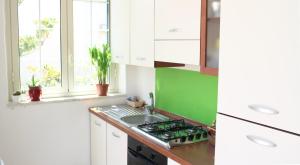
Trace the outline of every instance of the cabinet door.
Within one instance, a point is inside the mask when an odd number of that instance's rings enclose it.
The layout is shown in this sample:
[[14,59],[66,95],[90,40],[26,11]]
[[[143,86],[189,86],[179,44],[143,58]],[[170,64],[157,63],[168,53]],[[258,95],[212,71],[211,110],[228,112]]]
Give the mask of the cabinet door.
[[154,65],[154,0],[131,0],[131,55],[131,64],[140,66],[153,67]]
[[299,155],[300,151],[300,137],[254,124],[221,115],[217,115],[217,122],[216,146],[215,165],[261,165],[284,164],[300,164],[300,159]]
[[180,165],[180,164],[173,160],[169,158],[168,161],[168,165]]
[[116,63],[120,63],[127,64],[129,63],[130,45],[130,0],[111,0],[110,3],[111,17],[110,21],[111,39],[111,45],[112,61]]
[[253,0],[249,1],[231,0],[225,0],[221,2],[222,10],[221,10],[220,55],[219,94],[219,99],[218,111],[224,113],[268,125],[300,134],[299,120],[300,112],[300,106],[299,102],[300,98],[300,67],[299,63],[300,59],[300,21],[295,21],[300,19],[300,1],[296,0],[291,0],[287,3],[280,0]]
[[155,3],[155,39],[200,39],[200,26],[201,0],[156,0]]
[[91,122],[91,164],[94,165],[106,165],[106,122],[101,119],[98,117],[92,114],[90,114]]
[[195,65],[199,65],[200,59],[200,41],[186,40],[178,41],[180,40],[172,41],[168,40],[170,41],[156,41],[155,44],[155,61],[160,61],[176,63],[181,63]]
[[107,165],[127,165],[127,134],[123,132],[115,127],[109,124],[107,124]]

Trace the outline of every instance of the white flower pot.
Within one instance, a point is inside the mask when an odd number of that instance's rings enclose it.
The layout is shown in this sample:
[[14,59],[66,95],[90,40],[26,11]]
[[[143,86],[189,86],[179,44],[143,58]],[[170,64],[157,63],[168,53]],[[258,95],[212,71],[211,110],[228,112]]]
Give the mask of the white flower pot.
[[18,103],[19,101],[20,103],[20,95],[18,96],[11,96],[12,100],[12,102]]

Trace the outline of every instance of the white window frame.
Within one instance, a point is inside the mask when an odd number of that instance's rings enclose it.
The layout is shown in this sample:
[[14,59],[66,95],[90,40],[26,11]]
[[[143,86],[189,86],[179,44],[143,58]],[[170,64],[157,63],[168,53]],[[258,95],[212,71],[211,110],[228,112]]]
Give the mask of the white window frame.
[[[96,88],[83,91],[75,91],[74,84],[74,73],[73,64],[74,60],[73,45],[73,0],[60,0],[61,4],[61,12],[60,10],[61,20],[60,24],[61,32],[61,85],[60,89],[51,90],[43,91],[43,98],[56,97],[63,97],[81,95],[88,95],[95,94]],[[8,65],[9,91],[10,95],[15,91],[20,90],[21,83],[20,68],[19,45],[18,20],[18,7],[17,0],[10,0],[6,2],[5,6],[6,12],[6,37],[7,43]],[[120,91],[118,86],[120,67],[116,64],[112,64],[110,69],[109,80],[110,85],[109,88],[109,93],[119,93]],[[110,9],[109,0],[107,0],[108,8],[108,27],[110,27]],[[108,38],[108,42],[110,42],[110,31],[109,29]]]

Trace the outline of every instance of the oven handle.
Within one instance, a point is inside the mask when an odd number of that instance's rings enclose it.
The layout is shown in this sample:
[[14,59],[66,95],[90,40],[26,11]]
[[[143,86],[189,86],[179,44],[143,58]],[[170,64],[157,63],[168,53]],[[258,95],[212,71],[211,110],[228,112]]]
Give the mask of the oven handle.
[[128,149],[128,151],[130,154],[131,155],[135,157],[136,158],[140,157],[139,156],[137,152],[136,154],[136,152],[131,150],[132,149]]
[[130,160],[133,161],[138,164],[146,164],[144,163],[151,165],[155,165],[155,163],[145,157],[141,154],[129,148],[128,147],[128,152],[129,156],[128,154],[128,159],[132,159]]

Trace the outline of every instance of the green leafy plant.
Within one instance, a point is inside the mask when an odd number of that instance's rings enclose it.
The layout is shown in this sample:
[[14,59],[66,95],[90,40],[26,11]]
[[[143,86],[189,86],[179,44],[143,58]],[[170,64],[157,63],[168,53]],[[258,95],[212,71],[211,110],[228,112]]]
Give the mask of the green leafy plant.
[[20,96],[22,93],[19,91],[14,92],[12,95],[15,96]]
[[24,0],[18,0],[18,5],[21,5],[22,4]]
[[37,38],[34,36],[25,36],[19,39],[19,49],[20,55],[24,55],[28,54],[33,51],[38,47],[38,43],[39,43]]
[[37,28],[35,36],[33,35],[31,35],[20,37],[19,42],[19,50],[20,56],[29,54],[30,53],[35,50],[39,47],[43,45],[45,41],[49,36],[51,32],[52,32],[55,25],[56,23],[57,25],[57,20],[54,18],[46,18],[39,20],[35,20],[34,23],[36,24]]
[[38,86],[39,80],[36,79],[34,75],[32,75],[31,81],[29,85],[27,86],[32,87],[38,87],[39,85]]
[[60,81],[60,79],[61,75],[59,71],[54,68],[54,67],[47,64],[43,67],[43,73],[42,82],[43,86],[47,87],[56,86]]
[[106,84],[107,80],[106,82],[108,72],[111,62],[111,55],[110,46],[107,44],[103,44],[102,46],[102,50],[99,48],[95,47],[89,48],[89,52],[92,64],[95,66],[97,72],[98,82],[100,84]]
[[35,23],[37,25],[38,29],[36,32],[36,38],[38,38],[40,40],[41,44],[42,45],[47,38],[48,38],[50,34],[53,30],[54,27],[57,22],[58,21],[54,18],[45,18],[41,20],[36,20]]

